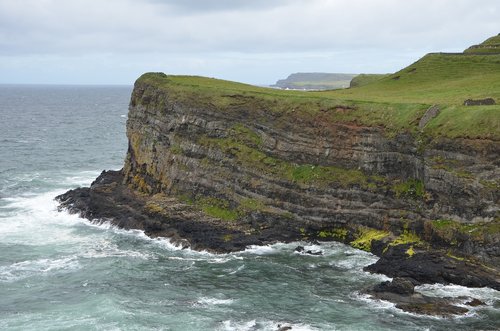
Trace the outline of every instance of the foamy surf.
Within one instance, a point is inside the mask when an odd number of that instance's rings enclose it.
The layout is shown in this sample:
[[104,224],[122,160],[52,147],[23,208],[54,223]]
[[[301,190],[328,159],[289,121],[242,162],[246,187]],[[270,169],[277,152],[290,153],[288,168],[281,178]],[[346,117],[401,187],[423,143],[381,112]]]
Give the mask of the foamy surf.
[[[221,323],[222,325],[217,329],[220,331],[269,331],[273,330],[273,331],[288,327],[290,331],[317,331],[322,330],[306,324],[298,323],[291,323],[275,321],[263,320],[255,320],[241,321],[226,320]],[[328,330],[335,330],[335,327]]]
[[222,305],[229,305],[233,304],[234,300],[232,299],[224,299],[205,297],[200,297],[196,302],[197,304],[205,306]]
[[0,266],[0,282],[12,282],[17,281],[34,276],[42,276],[59,272],[67,272],[77,270],[80,266],[80,265],[75,257],[62,257],[64,258],[50,259],[45,258],[41,259],[23,261],[4,266]]
[[486,300],[492,303],[496,301],[500,302],[500,291],[495,290],[491,288],[486,287],[480,288],[473,288],[456,285],[452,284],[448,285],[440,284],[423,284],[425,285],[416,286],[415,290],[421,293],[429,296],[442,297],[477,297],[483,300]]
[[75,215],[71,215],[67,213],[61,213],[57,211],[57,203],[53,197],[63,191],[51,191],[42,194],[32,195],[5,199],[6,203],[1,208],[7,211],[2,219],[2,225],[0,228],[0,240],[5,243],[20,243],[33,245],[57,243],[74,240],[75,239],[72,233],[72,226],[80,222],[80,219]]

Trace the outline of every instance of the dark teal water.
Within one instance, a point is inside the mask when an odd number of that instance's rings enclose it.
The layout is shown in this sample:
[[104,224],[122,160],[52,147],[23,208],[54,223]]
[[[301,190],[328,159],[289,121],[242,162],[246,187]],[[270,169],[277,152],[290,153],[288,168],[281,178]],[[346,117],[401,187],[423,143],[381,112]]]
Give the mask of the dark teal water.
[[106,225],[96,226],[73,215],[57,211],[54,196],[70,188],[89,184],[104,169],[120,169],[126,150],[125,124],[131,87],[25,86],[0,86],[0,330],[277,330],[278,324],[289,325],[295,330],[492,330],[500,329],[500,293],[490,289],[469,289],[458,286],[428,286],[420,289],[431,295],[472,295],[486,301],[490,306],[477,308],[466,316],[446,319],[412,315],[402,312],[389,303],[372,300],[359,291],[380,281],[385,277],[363,273],[362,267],[374,262],[376,257],[336,243],[327,243],[311,248],[324,250],[324,256],[306,256],[293,253],[298,243],[249,248],[244,252],[220,255],[178,249],[165,240],[151,240],[139,231],[124,231]]

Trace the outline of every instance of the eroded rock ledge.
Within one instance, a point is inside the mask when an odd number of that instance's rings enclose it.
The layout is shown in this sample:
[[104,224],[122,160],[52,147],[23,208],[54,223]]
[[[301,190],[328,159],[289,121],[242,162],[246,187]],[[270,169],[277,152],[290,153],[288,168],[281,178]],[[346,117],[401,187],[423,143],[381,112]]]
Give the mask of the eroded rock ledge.
[[448,282],[469,286],[489,286],[500,290],[500,231],[499,210],[500,144],[496,140],[429,137],[415,131],[388,134],[382,127],[361,125],[345,120],[346,114],[357,111],[356,107],[335,104],[330,106],[307,101],[288,105],[289,101],[230,88],[220,91],[183,84],[162,74],[146,74],[137,81],[132,94],[127,125],[129,144],[124,168],[118,172],[103,172],[90,188],[80,188],[59,196],[61,206],[92,220],[109,220],[120,227],[142,229],[149,235],[170,237],[181,245],[218,252],[241,250],[248,245],[298,240],[337,240],[379,255],[382,259],[368,270],[411,279],[413,283]]

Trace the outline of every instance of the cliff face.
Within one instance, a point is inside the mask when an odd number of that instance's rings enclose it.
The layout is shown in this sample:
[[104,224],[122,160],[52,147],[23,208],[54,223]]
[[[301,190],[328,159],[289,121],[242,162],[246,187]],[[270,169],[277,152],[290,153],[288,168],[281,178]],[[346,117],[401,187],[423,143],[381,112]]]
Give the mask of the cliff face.
[[371,127],[331,121],[330,112],[357,111],[340,105],[335,109],[312,113],[276,112],[272,101],[236,93],[227,95],[224,107],[220,108],[209,100],[197,101],[196,96],[179,101],[167,85],[161,87],[139,80],[133,90],[127,127],[129,146],[124,169],[125,182],[137,190],[150,195],[161,194],[183,198],[213,216],[235,223],[247,219],[286,219],[289,227],[304,237],[331,237],[344,241],[354,240],[368,228],[389,234],[386,240],[409,233],[419,236],[413,240],[445,246],[460,253],[478,256],[488,261],[498,261],[498,187],[500,146],[497,141],[474,139],[449,139],[404,133],[389,137],[381,127]]
[[302,96],[307,100],[293,103],[288,97],[270,97],[260,90],[247,92],[246,87],[228,84],[222,90],[212,87],[211,81],[202,86],[191,83],[190,78],[181,79],[160,74],[146,74],[137,81],[132,94],[127,125],[129,144],[124,167],[120,172],[105,172],[88,188],[73,190],[59,197],[61,205],[92,220],[109,220],[121,227],[143,229],[148,235],[170,237],[183,246],[222,252],[244,249],[247,245],[296,240],[337,240],[379,255],[381,259],[368,270],[395,276],[411,277],[414,282],[452,282],[464,285],[500,287],[500,227],[499,212],[500,144],[497,140],[439,137],[418,130],[419,121],[426,111],[426,106],[414,112],[419,115],[410,122],[410,129],[391,131],[384,126],[363,124],[363,120],[346,120],[362,111],[355,105],[343,105],[334,100],[328,103],[321,99],[308,100],[310,93]]

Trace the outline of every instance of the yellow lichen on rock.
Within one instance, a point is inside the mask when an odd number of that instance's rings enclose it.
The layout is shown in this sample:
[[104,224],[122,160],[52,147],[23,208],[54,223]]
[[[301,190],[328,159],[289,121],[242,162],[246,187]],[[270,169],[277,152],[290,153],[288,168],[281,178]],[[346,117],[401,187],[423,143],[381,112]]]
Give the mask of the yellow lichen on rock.
[[357,239],[356,239],[349,244],[355,248],[370,252],[371,250],[371,245],[373,240],[381,240],[390,235],[390,231],[384,231],[365,227],[361,227],[359,230]]

